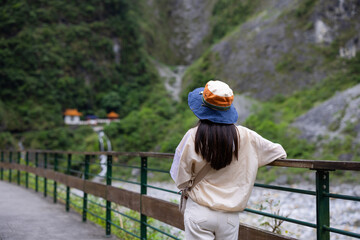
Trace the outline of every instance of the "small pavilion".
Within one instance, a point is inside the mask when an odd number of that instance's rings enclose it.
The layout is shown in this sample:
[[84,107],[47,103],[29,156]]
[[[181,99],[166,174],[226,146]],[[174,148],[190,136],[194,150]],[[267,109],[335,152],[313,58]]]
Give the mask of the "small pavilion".
[[76,109],[66,109],[64,113],[64,120],[65,124],[70,125],[77,125],[81,122],[79,117],[83,115]]
[[119,115],[113,111],[111,111],[111,112],[107,114],[107,118],[112,121],[115,120],[117,120],[119,117]]

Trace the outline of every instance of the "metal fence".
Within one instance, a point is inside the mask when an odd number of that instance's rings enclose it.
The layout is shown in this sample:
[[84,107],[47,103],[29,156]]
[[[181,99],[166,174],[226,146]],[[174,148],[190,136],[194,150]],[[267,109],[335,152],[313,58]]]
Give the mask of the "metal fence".
[[[135,238],[146,240],[149,236],[148,230],[155,231],[171,239],[180,239],[166,230],[150,225],[147,212],[151,212],[158,219],[183,230],[180,214],[170,214],[173,209],[172,205],[162,205],[158,202],[152,204],[143,197],[147,195],[147,189],[151,188],[171,193],[177,196],[178,192],[154,186],[148,184],[148,173],[153,172],[164,174],[169,174],[168,169],[160,169],[149,166],[149,158],[156,159],[166,159],[170,162],[174,154],[154,153],[90,152],[49,151],[44,150],[29,150],[25,152],[15,151],[1,151],[0,166],[0,179],[19,184],[23,183],[27,189],[30,185],[37,191],[42,191],[45,197],[51,195],[55,204],[59,198],[65,203],[65,208],[68,212],[71,206],[82,214],[82,220],[85,222],[90,214],[104,223],[106,236],[112,234],[112,227],[118,229]],[[330,232],[360,239],[360,234],[330,227],[330,210],[329,199],[333,198],[360,202],[360,197],[329,193],[329,171],[341,170],[350,171],[360,171],[360,162],[318,161],[289,159],[285,160],[277,160],[269,165],[281,167],[306,168],[312,171],[316,171],[316,191],[313,191],[256,183],[255,187],[265,188],[314,196],[316,201],[316,222],[307,222],[257,210],[246,208],[244,211],[285,221],[316,229],[318,240],[330,239]],[[138,217],[120,211],[112,206],[112,196],[114,188],[104,188],[112,185],[113,180],[133,184],[140,186],[139,198],[134,195],[128,199],[118,200],[124,202],[129,201],[128,206],[140,213]],[[114,214],[118,214],[136,223],[139,228],[134,231],[126,229],[113,219]],[[129,180],[124,169],[137,169],[140,173],[140,181]],[[81,183],[76,179],[81,179],[87,182],[92,178],[104,179],[104,184]],[[94,201],[88,197],[90,193],[104,198],[103,202]],[[171,211],[165,216],[161,213],[169,209],[161,209],[161,205],[165,207],[171,206]],[[71,191],[71,187],[83,190],[82,196]],[[102,209],[101,214],[96,211],[91,211],[90,204]],[[106,156],[106,161],[98,162],[99,156]],[[97,174],[106,167],[106,175]],[[126,158],[125,163],[120,162],[120,158]],[[58,186],[58,182],[64,184],[64,187]],[[278,239],[290,239],[285,236]],[[146,210],[144,206],[150,206]],[[158,205],[160,209],[156,209]]]

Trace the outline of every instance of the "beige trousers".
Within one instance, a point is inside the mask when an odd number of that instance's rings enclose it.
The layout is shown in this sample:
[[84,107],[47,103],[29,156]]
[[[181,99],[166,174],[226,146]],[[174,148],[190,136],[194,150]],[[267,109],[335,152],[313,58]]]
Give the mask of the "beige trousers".
[[184,215],[185,235],[186,240],[214,240],[212,239],[221,240],[238,240],[239,220],[239,216],[238,212],[223,212],[212,210],[208,207],[202,206],[196,203],[189,198],[188,198],[186,207]]

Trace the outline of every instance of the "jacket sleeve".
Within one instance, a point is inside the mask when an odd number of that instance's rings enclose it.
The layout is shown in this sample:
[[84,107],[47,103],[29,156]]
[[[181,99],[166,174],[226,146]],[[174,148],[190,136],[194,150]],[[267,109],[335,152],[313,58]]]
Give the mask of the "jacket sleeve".
[[192,173],[192,164],[191,157],[194,146],[192,142],[193,140],[191,136],[190,129],[184,136],[180,143],[179,144],[176,149],[175,154],[172,165],[170,170],[170,174],[176,185],[179,189],[182,189],[186,187],[188,183],[191,179]]
[[284,149],[280,144],[276,143],[274,143],[264,138],[255,132],[251,130],[251,134],[253,138],[253,142],[255,145],[257,155],[258,159],[258,167],[261,167],[270,163],[277,159],[284,159],[288,156],[287,155]]

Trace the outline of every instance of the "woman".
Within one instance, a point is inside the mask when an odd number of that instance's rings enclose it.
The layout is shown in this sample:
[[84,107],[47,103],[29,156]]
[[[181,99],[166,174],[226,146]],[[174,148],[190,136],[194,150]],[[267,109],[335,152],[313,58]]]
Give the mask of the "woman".
[[238,113],[232,104],[233,100],[233,92],[227,84],[220,81],[209,81],[204,88],[198,88],[188,94],[188,106],[199,119],[198,125],[187,132],[177,147],[170,173],[178,188],[182,190],[192,185],[194,178],[205,165],[209,164],[211,168],[201,180],[188,193],[187,204],[184,215],[185,235],[187,240],[194,239],[218,239],[225,240],[238,238],[239,218],[238,213],[245,208],[254,184],[258,168],[280,158],[286,158],[286,153],[281,145],[268,141],[253,131],[241,126],[234,126],[238,118]]

